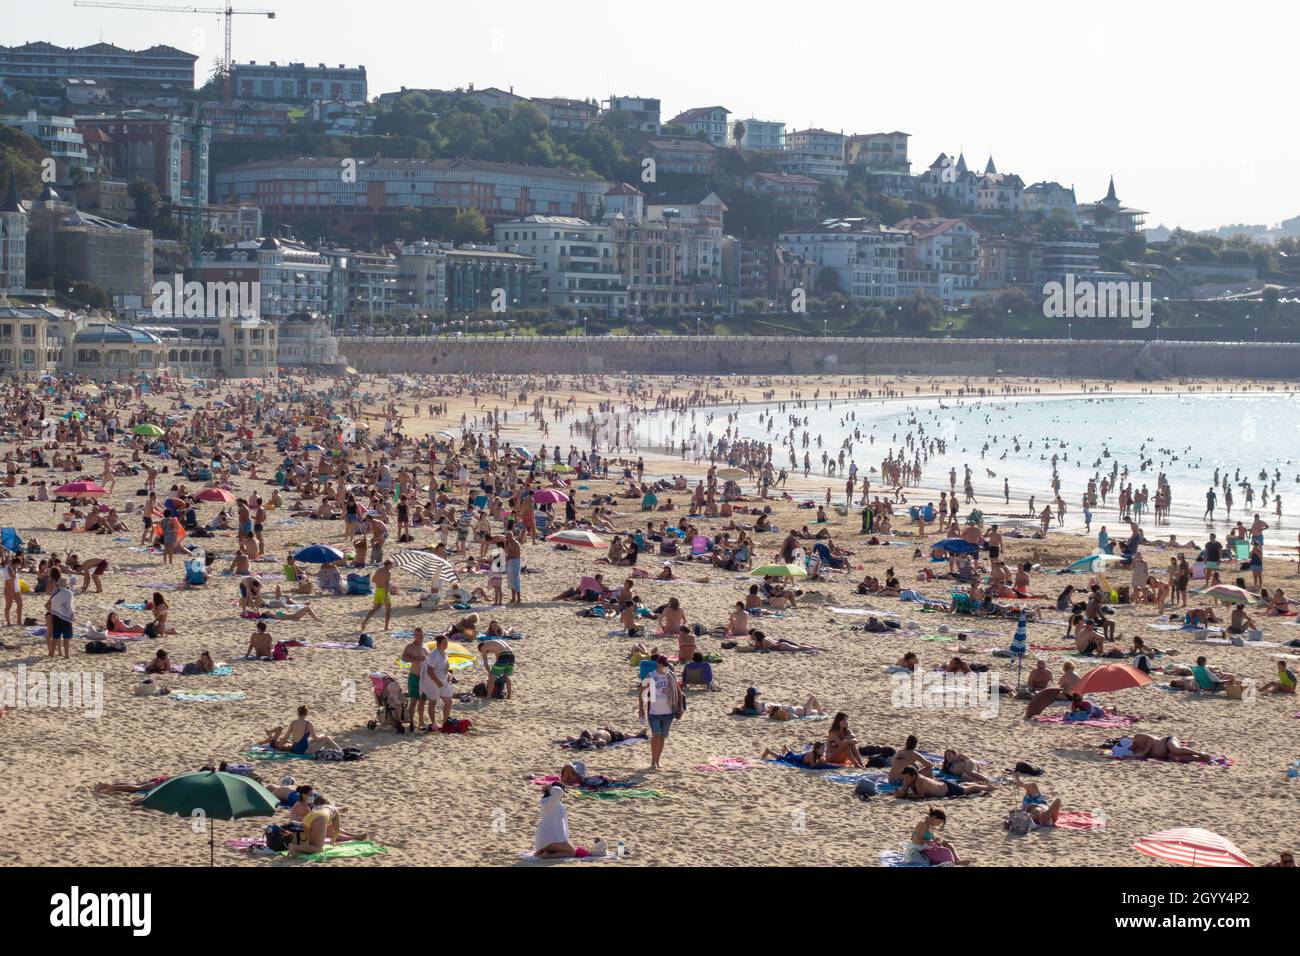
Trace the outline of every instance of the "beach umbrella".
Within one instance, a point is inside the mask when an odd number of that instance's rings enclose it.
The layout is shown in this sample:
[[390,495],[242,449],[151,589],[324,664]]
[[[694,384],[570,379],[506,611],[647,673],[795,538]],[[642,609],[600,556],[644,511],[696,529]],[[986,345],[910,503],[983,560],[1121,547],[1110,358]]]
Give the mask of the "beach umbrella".
[[1082,694],[1110,692],[1143,686],[1152,682],[1152,678],[1131,665],[1118,663],[1100,666],[1089,672],[1071,689],[1072,693]]
[[1064,571],[1092,571],[1097,569],[1101,566],[1110,563],[1117,563],[1123,561],[1122,557],[1103,553],[1097,553],[1080,559],[1068,566]]
[[450,585],[459,585],[459,578],[451,562],[428,550],[406,549],[394,553],[392,557],[395,565],[399,568],[420,578],[429,579],[437,578]]
[[1025,720],[1031,719],[1046,709],[1049,705],[1066,696],[1064,692],[1058,688],[1048,688],[1037,693],[1032,697],[1024,715]]
[[573,546],[593,548],[604,548],[608,543],[592,532],[578,529],[567,529],[555,533],[547,537],[546,540],[553,543]]
[[729,467],[720,470],[716,472],[717,477],[725,479],[739,480],[749,477],[748,473],[743,470],[738,468]]
[[1021,610],[1014,636],[1010,646],[1010,652],[1017,658],[1017,687],[1019,685],[1023,660],[1028,651],[1026,611]]
[[304,446],[304,450],[310,452],[318,452],[324,450],[322,446],[314,443],[310,443]]
[[1235,844],[1214,832],[1199,828],[1173,828],[1141,838],[1132,847],[1151,857],[1193,867],[1249,867],[1254,865]]
[[221,503],[224,504],[231,504],[235,503],[237,499],[235,495],[226,489],[213,487],[203,489],[196,495],[196,499],[200,501]]
[[523,446],[513,446],[513,450],[522,457],[528,460],[532,460],[534,456],[530,451]]
[[107,495],[108,491],[93,480],[84,480],[65,484],[54,490],[56,495],[68,497],[97,497]]
[[1201,592],[1203,595],[1231,603],[1242,604],[1248,604],[1256,600],[1251,594],[1242,588],[1232,585],[1220,584]]
[[552,470],[557,473],[566,474],[574,472],[574,468],[564,463],[560,463],[555,465]]
[[132,429],[133,434],[146,437],[159,437],[165,434],[164,430],[153,424],[149,423],[138,425]]
[[82,411],[73,409],[62,416],[65,419],[71,419],[84,420],[86,416]]
[[229,820],[274,815],[279,801],[269,790],[251,778],[240,775],[215,771],[200,771],[173,777],[151,791],[140,803],[143,807],[165,813],[189,817],[201,814],[208,819],[210,834],[210,865],[215,865],[214,819]]
[[534,502],[538,504],[553,504],[566,502],[570,499],[564,492],[553,489],[543,489],[533,493],[532,497]]
[[293,555],[294,560],[306,563],[325,564],[337,562],[345,560],[344,555],[337,549],[331,546],[319,544],[312,544],[301,549]]
[[767,564],[751,570],[751,575],[755,577],[766,577],[770,576],[783,577],[807,577],[807,572],[804,567],[793,564]]
[[960,538],[950,538],[939,541],[932,548],[933,551],[946,551],[955,554],[979,554],[979,546]]

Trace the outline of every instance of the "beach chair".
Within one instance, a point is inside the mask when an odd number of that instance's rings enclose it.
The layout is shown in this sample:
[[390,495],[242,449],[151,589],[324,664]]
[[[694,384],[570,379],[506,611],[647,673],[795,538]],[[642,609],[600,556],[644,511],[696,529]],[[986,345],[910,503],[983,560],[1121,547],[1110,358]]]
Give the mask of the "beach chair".
[[0,547],[15,554],[22,553],[24,545],[22,540],[18,535],[15,528],[11,527],[0,529]]
[[540,510],[535,513],[535,521],[537,532],[541,535],[545,535],[549,533],[550,529],[550,515]]

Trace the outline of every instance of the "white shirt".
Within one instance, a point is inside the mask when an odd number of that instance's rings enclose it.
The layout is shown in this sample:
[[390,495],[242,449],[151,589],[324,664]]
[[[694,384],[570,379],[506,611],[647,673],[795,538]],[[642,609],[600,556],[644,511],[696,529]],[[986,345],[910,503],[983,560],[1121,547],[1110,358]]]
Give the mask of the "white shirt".
[[650,689],[648,713],[656,715],[673,714],[671,681],[674,677],[667,671],[661,672],[657,670],[648,675],[642,685]]
[[[425,663],[421,677],[421,690],[427,698],[452,697],[452,690],[449,678],[449,662],[445,652],[435,648],[429,655]],[[435,677],[443,684],[440,688],[434,681]]]

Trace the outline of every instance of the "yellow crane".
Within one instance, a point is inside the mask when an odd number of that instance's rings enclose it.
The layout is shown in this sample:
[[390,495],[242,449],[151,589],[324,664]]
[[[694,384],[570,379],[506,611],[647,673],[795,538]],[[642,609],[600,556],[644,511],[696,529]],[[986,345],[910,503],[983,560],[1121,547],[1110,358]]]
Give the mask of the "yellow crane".
[[232,62],[232,18],[236,15],[254,15],[274,19],[277,13],[269,10],[235,8],[229,0],[224,7],[211,7],[157,4],[112,2],[102,2],[102,0],[76,0],[74,6],[81,7],[117,9],[154,12],[189,13],[196,14],[220,15],[224,17],[224,53],[222,64],[228,95]]

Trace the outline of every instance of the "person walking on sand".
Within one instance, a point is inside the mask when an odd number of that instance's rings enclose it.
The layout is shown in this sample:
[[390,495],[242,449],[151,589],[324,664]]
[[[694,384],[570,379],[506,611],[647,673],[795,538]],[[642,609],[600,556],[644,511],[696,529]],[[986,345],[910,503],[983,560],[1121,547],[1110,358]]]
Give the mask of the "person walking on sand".
[[385,612],[384,631],[390,630],[392,607],[390,588],[393,563],[391,559],[386,559],[381,567],[374,572],[373,579],[374,594],[372,607],[365,617],[362,627],[363,633],[372,616],[383,606]]
[[11,608],[16,608],[16,618],[13,623],[21,626],[23,618],[22,612],[23,606],[19,573],[22,567],[22,556],[14,555],[4,563],[3,573],[5,608],[5,625],[10,626],[10,620]]
[[63,581],[59,568],[55,567],[50,571],[49,580],[51,595],[46,604],[47,653],[50,658],[58,657],[58,642],[62,641],[61,651],[63,659],[70,659],[70,647],[75,617],[75,597],[73,592]]
[[660,655],[656,660],[656,668],[642,681],[638,701],[639,719],[644,723],[648,717],[651,734],[651,770],[659,770],[662,753],[673,721],[676,716],[681,692],[666,656]]

